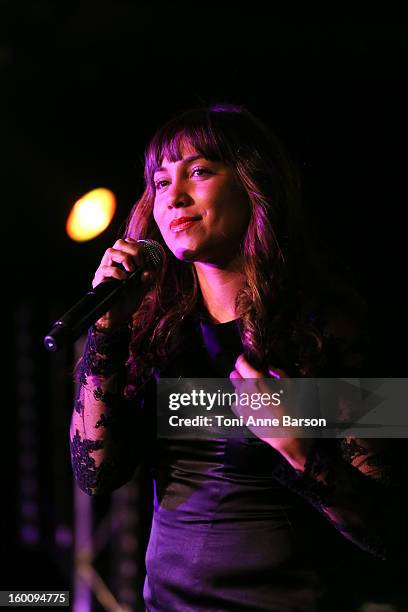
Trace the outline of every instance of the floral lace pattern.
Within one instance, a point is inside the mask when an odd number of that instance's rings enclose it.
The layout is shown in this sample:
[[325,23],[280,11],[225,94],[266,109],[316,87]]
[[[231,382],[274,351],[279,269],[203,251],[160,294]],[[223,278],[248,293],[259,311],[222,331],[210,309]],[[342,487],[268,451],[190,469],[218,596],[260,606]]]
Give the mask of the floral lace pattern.
[[[93,328],[89,330],[85,350],[77,374],[77,395],[74,405],[74,411],[84,419],[84,394],[91,394],[95,404],[100,406],[91,430],[109,429],[110,438],[119,440],[122,436],[120,419],[118,417],[118,406],[123,403],[119,392],[120,386],[120,377],[123,372],[123,367],[128,355],[128,344],[130,336],[130,329],[124,327],[113,333],[102,333]],[[119,467],[118,463],[105,457],[100,462],[96,458],[98,452],[105,449],[107,442],[103,439],[97,439],[82,436],[76,427],[71,436],[70,443],[71,457],[74,475],[78,484],[83,491],[89,494],[114,488],[118,475]],[[120,376],[115,385],[115,390],[103,388],[103,380]]]
[[86,350],[80,365],[80,371],[79,380],[80,384],[86,384],[86,376],[92,375],[97,376],[105,376],[114,371],[118,363],[126,360],[128,355],[128,344],[130,337],[130,330],[128,326],[124,326],[113,332],[107,333],[100,332],[93,327],[89,329]]
[[[369,552],[383,559],[389,556],[388,543],[390,538],[389,527],[389,517],[398,497],[398,489],[393,483],[391,464],[387,462],[388,452],[373,451],[370,440],[358,440],[350,438],[340,440],[318,439],[308,455],[303,471],[293,469],[287,462],[281,462],[274,473],[275,477],[318,509],[342,535]],[[375,446],[380,447],[377,439]],[[384,446],[389,442],[385,439]]]
[[90,495],[97,486],[99,474],[101,467],[97,468],[92,453],[96,450],[100,450],[103,446],[102,441],[93,441],[88,439],[82,440],[77,429],[75,436],[70,441],[70,447],[75,479],[82,490]]

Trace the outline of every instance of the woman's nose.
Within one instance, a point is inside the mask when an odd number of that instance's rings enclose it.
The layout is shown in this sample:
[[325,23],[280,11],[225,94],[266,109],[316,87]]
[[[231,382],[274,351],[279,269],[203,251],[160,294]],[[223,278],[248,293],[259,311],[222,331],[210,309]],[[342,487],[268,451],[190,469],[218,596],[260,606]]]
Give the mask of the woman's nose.
[[168,194],[167,204],[168,208],[176,208],[188,206],[192,200],[186,191],[182,189],[175,186]]

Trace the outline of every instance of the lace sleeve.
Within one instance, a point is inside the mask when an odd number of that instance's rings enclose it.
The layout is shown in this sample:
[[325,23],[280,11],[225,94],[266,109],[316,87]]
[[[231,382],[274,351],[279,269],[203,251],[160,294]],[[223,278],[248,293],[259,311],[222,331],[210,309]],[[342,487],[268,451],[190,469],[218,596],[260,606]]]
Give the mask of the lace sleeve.
[[311,503],[325,516],[342,535],[369,552],[383,559],[393,558],[397,555],[404,524],[399,501],[402,485],[398,462],[398,452],[392,452],[400,448],[400,440],[359,439],[345,438],[341,440],[318,439],[309,454],[303,472],[294,469],[287,463],[278,465],[276,477]]
[[89,330],[85,350],[77,372],[77,391],[71,424],[70,439],[71,458],[75,479],[82,490],[89,494],[106,493],[120,486],[130,479],[142,456],[147,434],[147,426],[145,399],[141,394],[133,400],[126,400],[123,394],[125,378],[125,365],[128,354],[130,331],[126,326],[113,333],[102,333],[93,328]]

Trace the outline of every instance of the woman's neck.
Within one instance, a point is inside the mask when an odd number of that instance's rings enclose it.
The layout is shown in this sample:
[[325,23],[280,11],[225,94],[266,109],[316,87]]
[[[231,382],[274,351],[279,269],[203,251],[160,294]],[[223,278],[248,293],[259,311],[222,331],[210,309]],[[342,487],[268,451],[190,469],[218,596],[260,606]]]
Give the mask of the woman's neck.
[[237,318],[236,310],[235,306],[237,293],[245,285],[245,277],[242,271],[242,267],[238,261],[234,261],[224,267],[218,267],[214,265],[200,262],[194,263],[205,307],[213,320],[219,323],[224,323]]

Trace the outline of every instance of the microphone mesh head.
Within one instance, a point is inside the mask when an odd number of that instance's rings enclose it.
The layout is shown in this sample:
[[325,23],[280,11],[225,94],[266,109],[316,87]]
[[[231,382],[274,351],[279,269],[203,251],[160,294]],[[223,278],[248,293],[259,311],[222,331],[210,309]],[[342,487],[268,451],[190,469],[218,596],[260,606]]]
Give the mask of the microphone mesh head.
[[164,254],[162,246],[158,242],[154,240],[148,239],[140,239],[136,242],[143,245],[146,258],[146,262],[148,266],[154,269],[158,269],[162,266],[164,259]]

